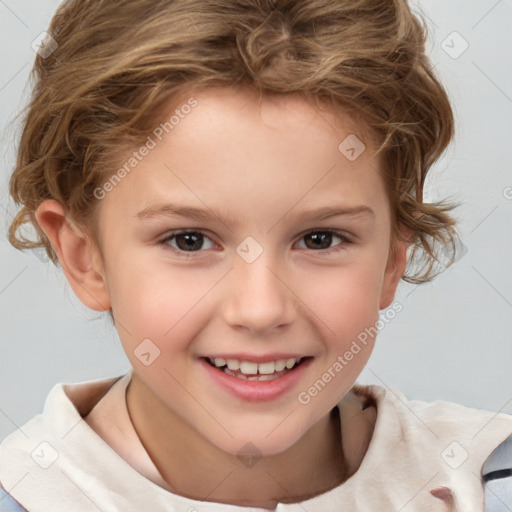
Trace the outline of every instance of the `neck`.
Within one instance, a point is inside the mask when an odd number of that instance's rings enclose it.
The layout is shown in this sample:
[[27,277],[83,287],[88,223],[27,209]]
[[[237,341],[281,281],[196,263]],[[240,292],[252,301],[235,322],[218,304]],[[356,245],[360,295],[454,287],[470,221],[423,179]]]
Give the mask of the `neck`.
[[235,455],[227,453],[215,446],[161,403],[139,379],[132,378],[127,390],[126,398],[128,410],[132,423],[146,451],[173,493],[197,500],[273,509],[279,503],[293,503],[303,501],[334,488],[345,479],[345,467],[342,448],[339,412],[337,407],[313,426],[306,434],[287,450],[278,454],[262,457],[252,462],[242,461]]

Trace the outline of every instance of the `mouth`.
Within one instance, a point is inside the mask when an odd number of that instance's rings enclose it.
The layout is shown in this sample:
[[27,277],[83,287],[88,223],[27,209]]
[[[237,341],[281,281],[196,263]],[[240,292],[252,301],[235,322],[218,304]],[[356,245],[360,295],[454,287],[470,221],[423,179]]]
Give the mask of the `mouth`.
[[206,357],[202,358],[212,367],[218,371],[244,381],[270,381],[278,379],[291,372],[312,358],[310,355],[304,357],[283,359],[262,363],[258,363],[246,361],[241,361],[233,359],[213,358]]

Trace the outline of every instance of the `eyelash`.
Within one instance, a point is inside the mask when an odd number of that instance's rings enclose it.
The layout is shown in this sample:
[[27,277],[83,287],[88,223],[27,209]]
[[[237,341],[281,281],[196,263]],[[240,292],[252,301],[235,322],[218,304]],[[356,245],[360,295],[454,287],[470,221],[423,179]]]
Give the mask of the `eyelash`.
[[[170,241],[176,238],[176,236],[188,234],[199,234],[208,239],[210,239],[206,234],[199,230],[178,230],[170,233],[163,239],[158,242],[165,249],[177,254],[181,257],[190,258],[196,253],[203,252],[203,250],[193,251],[185,251],[173,247],[169,245]],[[317,234],[319,233],[332,235],[341,239],[343,241],[333,248],[327,249],[318,249],[320,250],[308,249],[313,252],[326,253],[334,253],[345,249],[345,246],[354,243],[344,233],[334,230],[328,229],[322,230],[318,229],[309,231],[301,236],[299,240],[301,240],[308,235]]]

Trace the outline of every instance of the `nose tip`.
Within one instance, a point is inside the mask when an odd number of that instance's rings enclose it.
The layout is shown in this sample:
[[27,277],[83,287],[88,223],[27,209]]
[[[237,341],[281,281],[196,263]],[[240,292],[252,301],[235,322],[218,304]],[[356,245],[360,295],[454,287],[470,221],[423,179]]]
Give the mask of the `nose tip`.
[[295,314],[294,301],[294,296],[284,283],[283,277],[277,272],[271,268],[268,261],[261,257],[249,264],[242,260],[236,263],[229,281],[228,297],[224,306],[224,319],[231,327],[242,327],[255,332],[261,332],[281,327],[292,322]]

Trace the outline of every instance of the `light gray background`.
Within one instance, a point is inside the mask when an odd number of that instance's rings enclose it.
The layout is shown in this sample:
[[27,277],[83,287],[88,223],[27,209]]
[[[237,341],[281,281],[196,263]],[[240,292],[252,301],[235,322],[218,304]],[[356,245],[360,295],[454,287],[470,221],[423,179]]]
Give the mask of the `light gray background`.
[[[396,298],[404,308],[380,333],[375,351],[360,379],[360,383],[374,383],[399,389],[409,398],[456,401],[464,405],[512,413],[512,153],[512,67],[509,54],[512,43],[512,0],[424,0],[413,4],[428,16],[430,29],[429,52],[454,104],[457,127],[456,139],[446,154],[433,169],[427,193],[428,201],[450,196],[464,204],[457,211],[459,236],[467,251],[456,264],[430,284],[418,286],[401,283]],[[58,382],[76,382],[121,375],[129,369],[129,364],[107,315],[88,310],[76,298],[60,270],[40,260],[36,252],[19,252],[9,245],[6,232],[15,208],[9,197],[7,183],[13,165],[17,132],[8,125],[25,103],[29,91],[28,77],[35,55],[30,44],[47,26],[59,0],[0,0],[0,213],[2,217],[0,285],[0,439],[41,411],[48,392]],[[453,58],[463,47],[464,39],[470,47],[457,58]]]

